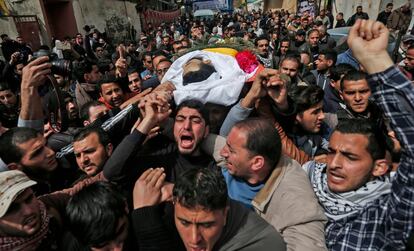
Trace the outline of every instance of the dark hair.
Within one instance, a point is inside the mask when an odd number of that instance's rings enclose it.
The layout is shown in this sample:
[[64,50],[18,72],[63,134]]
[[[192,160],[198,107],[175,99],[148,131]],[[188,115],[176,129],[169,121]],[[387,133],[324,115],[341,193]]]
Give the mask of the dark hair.
[[392,4],[391,2],[387,4],[386,7],[393,6],[393,2]]
[[308,86],[297,86],[294,92],[293,97],[294,103],[295,101],[296,109],[297,113],[299,114],[314,106],[320,102],[323,101],[324,96],[324,92],[322,88],[318,86],[314,85],[310,85]]
[[339,80],[346,74],[350,71],[354,70],[354,69],[351,65],[343,63],[341,63],[331,68],[330,73],[330,79],[334,81],[338,81]]
[[336,14],[343,16],[344,15],[343,12],[339,12]]
[[168,63],[172,64],[171,60],[168,59],[168,58],[165,58],[161,59],[158,63],[156,67],[161,63],[164,62],[170,62]]
[[314,25],[318,27],[323,26],[326,28],[326,27],[321,20],[318,20],[314,22]]
[[254,45],[257,46],[258,45],[258,41],[263,40],[265,40],[270,41],[269,37],[265,35],[260,35],[262,36],[257,37],[254,42]]
[[319,34],[320,33],[318,29],[312,29],[307,32],[307,37],[309,37],[312,33],[317,32]]
[[34,129],[30,128],[22,127],[16,127],[10,129],[0,136],[0,158],[3,160],[5,164],[15,163],[19,163],[23,157],[24,153],[18,145],[38,137],[42,135]]
[[191,83],[194,83],[203,81],[207,79],[215,72],[216,72],[215,68],[211,64],[207,64],[202,61],[201,61],[199,70],[195,71],[191,71],[187,73],[183,76],[183,85],[185,86]]
[[2,39],[6,38],[7,37],[9,36],[6,34],[1,34],[0,37]]
[[201,101],[194,99],[188,99],[190,100],[186,100],[179,104],[176,110],[176,114],[177,113],[182,109],[188,107],[186,108],[191,108],[197,110],[201,115],[204,120],[206,125],[209,125],[209,111],[206,107]]
[[334,130],[344,134],[361,134],[367,136],[368,140],[368,143],[366,148],[369,153],[374,161],[376,160],[385,158],[385,154],[386,146],[385,137],[381,129],[377,126],[369,119],[343,119],[345,120],[340,120],[338,124]]
[[110,139],[109,136],[101,127],[97,126],[89,126],[84,128],[75,134],[73,141],[74,142],[76,142],[84,139],[93,133],[95,133],[98,135],[99,143],[105,147],[106,146],[110,143]]
[[281,155],[281,140],[279,135],[277,131],[274,127],[269,120],[260,118],[250,118],[236,123],[234,127],[245,130],[246,136],[246,143],[245,147],[254,155],[260,155],[264,157],[269,164],[270,168],[273,169],[279,160]]
[[102,78],[98,83],[97,86],[100,93],[102,92],[102,85],[104,84],[113,83],[117,84],[122,90],[122,86],[119,81],[116,77],[115,75],[111,74],[105,74]]
[[280,45],[284,42],[289,42],[290,45],[291,41],[289,38],[285,37],[280,41],[279,45],[280,43]]
[[128,76],[134,73],[138,73],[139,78],[141,78],[139,73],[137,69],[135,68],[128,68],[127,76],[128,74]]
[[68,218],[68,225],[71,232],[82,245],[89,247],[91,247],[99,245],[115,238],[117,233],[116,232],[119,222],[122,217],[127,217],[126,205],[126,201],[119,191],[116,190],[115,186],[107,182],[97,182],[83,188],[77,193],[71,197],[66,207],[66,214]]
[[75,64],[73,71],[75,72],[73,73],[77,80],[82,83],[85,82],[84,75],[92,72],[93,68],[94,65],[98,66],[99,65],[95,62],[93,62],[86,60],[76,65]]
[[325,55],[325,58],[328,60],[332,60],[333,62],[332,66],[335,66],[337,59],[337,52],[335,50],[328,48],[324,49],[322,49],[319,53],[319,55]]
[[360,71],[353,69],[355,70],[349,71],[345,74],[341,80],[340,85],[340,90],[342,91],[344,88],[344,81],[356,81],[364,79],[367,79],[367,74],[364,72]]
[[39,50],[41,50],[50,51],[50,47],[48,45],[42,44],[44,45],[40,45]]
[[80,110],[80,116],[82,120],[89,120],[90,116],[89,114],[89,110],[92,106],[93,107],[104,105],[103,103],[96,100],[91,100],[93,101],[89,101],[82,106]]
[[179,176],[174,186],[173,191],[174,202],[179,203],[186,208],[193,209],[200,206],[203,210],[214,211],[212,210],[224,209],[228,203],[228,199],[227,186],[223,176],[219,170],[207,167],[205,168],[191,168],[187,170]]
[[146,57],[150,57],[152,61],[153,57],[153,54],[150,52],[144,52],[142,55],[142,61],[145,61],[146,59]]
[[301,64],[301,63],[298,57],[294,55],[290,54],[288,54],[284,57],[283,57],[279,64],[280,67],[283,63],[284,62],[290,60],[288,61],[293,61],[297,63],[298,67],[298,69],[300,68]]
[[4,81],[0,80],[0,91],[10,90],[11,92],[11,89],[8,83]]

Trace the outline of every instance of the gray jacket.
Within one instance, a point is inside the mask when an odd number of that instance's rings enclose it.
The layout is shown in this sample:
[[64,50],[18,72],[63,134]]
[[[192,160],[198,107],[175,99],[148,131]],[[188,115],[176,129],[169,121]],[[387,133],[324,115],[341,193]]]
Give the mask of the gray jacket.
[[278,163],[265,185],[256,196],[252,202],[256,212],[279,231],[287,245],[288,250],[293,251],[312,251],[327,250],[325,242],[325,226],[327,219],[312,189],[309,179],[298,162],[283,155]]

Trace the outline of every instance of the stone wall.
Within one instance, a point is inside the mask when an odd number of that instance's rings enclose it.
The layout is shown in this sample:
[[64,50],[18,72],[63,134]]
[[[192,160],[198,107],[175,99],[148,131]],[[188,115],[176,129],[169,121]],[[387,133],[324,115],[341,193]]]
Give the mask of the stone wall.
[[140,18],[135,8],[135,4],[127,1],[118,1],[114,0],[110,1],[94,0],[73,0],[73,6],[77,23],[78,29],[82,34],[84,25],[93,25],[101,32],[106,31],[109,37],[110,37],[115,41],[121,41],[125,39],[131,39],[136,40],[140,33],[141,29],[141,25]]

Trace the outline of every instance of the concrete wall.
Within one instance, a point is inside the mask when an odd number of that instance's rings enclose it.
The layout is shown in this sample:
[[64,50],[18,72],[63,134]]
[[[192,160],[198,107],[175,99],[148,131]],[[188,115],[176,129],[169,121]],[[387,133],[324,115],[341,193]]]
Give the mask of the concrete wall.
[[356,0],[352,1],[346,0],[339,0],[335,1],[336,4],[336,9],[334,5],[333,12],[334,16],[336,16],[336,12],[343,12],[344,14],[344,19],[347,21],[352,15],[356,13],[356,10],[357,6],[362,6],[363,10],[363,11],[367,13],[371,19],[376,19],[377,16],[379,12],[381,2],[383,1],[379,0]]
[[[9,7],[10,12],[19,15],[35,15],[37,16],[40,28],[40,38],[42,44],[50,44],[50,41],[48,41],[48,34],[46,29],[45,20],[42,12],[42,8],[39,0],[25,0],[17,1],[5,0],[6,5]],[[8,33],[10,37],[14,39],[18,34],[12,18],[8,18],[4,20],[0,19],[0,29],[4,31],[4,33]],[[9,24],[4,24],[7,22]]]
[[[126,39],[136,39],[139,35],[141,31],[141,24],[139,16],[135,8],[135,4],[127,1],[111,0],[73,0],[72,3],[78,31],[84,33],[83,29],[84,25],[94,25],[101,32],[107,31],[110,36],[114,37],[114,41],[118,41]],[[42,0],[5,0],[6,5],[8,6],[11,12],[17,15],[36,15],[39,19],[41,43],[50,45],[49,36],[45,23],[45,18],[42,9]],[[3,33],[7,33],[11,38],[15,38],[18,34],[12,18],[2,18],[0,21],[0,29]],[[131,36],[131,28],[135,30]]]
[[18,33],[12,17],[2,17],[4,18],[0,18],[0,29],[1,33],[5,33],[9,35],[10,38],[15,39],[18,35]]
[[[346,0],[336,0],[335,4],[333,11],[335,17],[337,12],[344,12],[344,17],[346,21],[356,12],[356,7],[360,5],[363,6],[363,11],[368,13],[370,19],[376,19],[379,12],[384,10],[387,3],[392,2],[394,5],[394,9],[398,8],[407,3],[407,0],[352,0],[354,1]],[[414,19],[412,19],[410,29],[413,25]],[[414,6],[412,1],[412,11]]]
[[73,3],[74,12],[78,28],[81,33],[84,33],[83,28],[86,25],[93,25],[101,32],[107,31],[109,35],[114,37],[114,41],[119,41],[126,38],[131,39],[130,24],[134,30],[135,28],[135,33],[133,39],[137,39],[137,34],[139,37],[141,24],[139,16],[135,8],[135,4],[127,1],[105,0],[74,0]]

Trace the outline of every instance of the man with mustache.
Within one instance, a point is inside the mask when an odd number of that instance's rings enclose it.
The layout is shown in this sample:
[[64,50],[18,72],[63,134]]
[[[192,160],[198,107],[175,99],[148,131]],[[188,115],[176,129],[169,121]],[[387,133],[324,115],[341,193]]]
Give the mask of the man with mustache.
[[414,218],[412,213],[414,209],[414,174],[412,169],[414,156],[414,138],[412,134],[414,123],[413,117],[414,107],[413,85],[394,64],[386,49],[388,41],[389,31],[382,23],[371,20],[358,20],[349,32],[348,43],[356,58],[366,70],[368,74],[367,80],[371,87],[374,99],[389,120],[402,146],[402,154],[398,169],[394,177],[388,174],[389,168],[385,159],[385,146],[381,136],[372,124],[363,120],[349,120],[339,123],[330,138],[327,164],[310,162],[303,167],[308,171],[315,192],[328,218],[328,223],[326,229],[326,237],[328,249],[333,250],[404,250],[414,226]]
[[0,172],[0,250],[62,250],[62,237],[64,230],[62,218],[65,212],[65,205],[69,197],[65,194],[60,194],[43,196],[38,198],[34,195],[33,188],[36,182],[28,178],[23,172],[16,170]]

